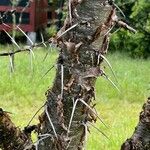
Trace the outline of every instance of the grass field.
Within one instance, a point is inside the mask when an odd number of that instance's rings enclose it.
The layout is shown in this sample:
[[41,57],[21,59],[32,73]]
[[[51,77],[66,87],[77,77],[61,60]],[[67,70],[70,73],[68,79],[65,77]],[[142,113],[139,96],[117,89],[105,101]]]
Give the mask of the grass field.
[[[119,150],[121,145],[126,138],[131,136],[135,126],[138,121],[138,115],[141,110],[143,104],[146,99],[149,95],[150,91],[147,90],[150,88],[150,60],[134,59],[134,60],[130,58],[124,54],[120,53],[114,53],[107,56],[110,61],[116,73],[119,82],[118,86],[121,90],[120,94],[116,89],[115,90],[109,82],[102,78],[98,78],[96,85],[96,96],[97,108],[99,115],[103,118],[104,122],[109,126],[106,129],[98,120],[95,126],[97,127],[107,135],[109,139],[106,138],[95,129],[91,126],[87,148],[89,150]],[[0,106],[5,110],[12,112],[11,116],[16,125],[22,128],[22,127],[26,126],[36,110],[44,103],[45,99],[45,93],[49,86],[51,86],[54,78],[55,72],[55,68],[50,72],[42,79],[41,79],[45,72],[55,63],[57,55],[57,51],[50,52],[46,60],[44,62],[43,59],[46,52],[43,50],[37,50],[35,53],[35,58],[33,61],[33,70],[30,69],[30,55],[27,53],[21,54],[17,54],[15,58],[15,73],[10,75],[9,66],[9,58],[0,58]],[[105,63],[103,65],[108,75],[114,80],[112,75],[109,69]],[[37,120],[37,116],[33,121],[34,124]]]

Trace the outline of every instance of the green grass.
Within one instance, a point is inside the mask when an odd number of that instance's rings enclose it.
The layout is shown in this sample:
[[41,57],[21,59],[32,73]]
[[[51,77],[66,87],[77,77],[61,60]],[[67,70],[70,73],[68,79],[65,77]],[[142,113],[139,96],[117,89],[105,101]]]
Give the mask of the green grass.
[[[88,146],[87,144],[88,150],[119,150],[121,145],[126,138],[130,137],[138,121],[138,115],[141,110],[142,105],[148,96],[149,93],[148,88],[150,88],[150,60],[134,59],[134,60],[121,53],[116,53],[112,54],[109,54],[107,58],[109,59],[116,73],[119,83],[120,93],[106,80],[101,77],[97,80],[96,87],[96,98],[97,108],[99,115],[103,118],[104,122],[109,126],[106,129],[98,120],[95,126],[97,127],[107,135],[110,139],[106,139],[105,137],[92,127],[90,128],[91,132],[89,135]],[[41,50],[37,50],[35,53],[35,59],[33,60],[34,68],[31,72],[30,65],[30,55],[27,53],[17,54],[15,58],[15,73],[10,75],[9,66],[9,59],[1,57],[0,62],[0,107],[5,108],[3,109],[13,113],[11,116],[16,125],[22,128],[28,124],[28,122],[33,115],[36,110],[41,107],[45,100],[45,93],[49,86],[51,86],[55,75],[54,69],[50,72],[42,80],[41,78],[48,69],[55,63],[57,55],[55,51],[49,53],[47,59],[43,63],[43,59],[45,55],[45,51]],[[104,62],[103,67],[112,80],[114,81],[113,77],[109,69]],[[36,123],[38,115],[33,122]]]

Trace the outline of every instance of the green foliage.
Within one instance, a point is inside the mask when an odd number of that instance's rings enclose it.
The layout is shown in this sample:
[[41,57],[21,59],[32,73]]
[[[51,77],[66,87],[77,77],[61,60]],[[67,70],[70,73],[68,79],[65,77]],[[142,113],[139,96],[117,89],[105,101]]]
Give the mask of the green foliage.
[[126,21],[129,25],[134,27],[137,31],[136,35],[129,33],[129,31],[122,30],[117,32],[117,33],[112,36],[112,40],[110,44],[111,46],[111,50],[119,51],[121,50],[127,52],[133,57],[142,57],[146,58],[150,56],[150,49],[149,45],[150,41],[150,3],[146,0],[121,0],[123,1],[118,0],[117,2],[118,4],[125,14],[127,16]]

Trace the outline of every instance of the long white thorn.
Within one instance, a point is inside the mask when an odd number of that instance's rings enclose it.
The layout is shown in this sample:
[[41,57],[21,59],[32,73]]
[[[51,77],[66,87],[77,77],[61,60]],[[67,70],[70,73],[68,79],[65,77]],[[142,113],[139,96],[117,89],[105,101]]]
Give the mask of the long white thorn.
[[111,65],[108,60],[104,55],[100,54],[100,58],[101,57],[105,60],[109,67],[117,83],[118,83],[118,81],[114,71]]
[[19,49],[21,49],[19,45],[18,45],[13,37],[11,37],[9,33],[4,29],[3,30],[8,36],[11,40],[18,48]]
[[35,60],[35,56],[33,50],[30,48],[29,47],[30,52],[32,55]]
[[111,33],[111,35],[117,33],[121,28],[120,26],[119,28],[115,30],[115,31]]
[[113,25],[112,26],[103,36],[104,36],[104,37],[108,35],[112,30],[114,28],[115,24]]
[[68,135],[69,134],[71,125],[73,118],[76,107],[77,103],[78,103],[79,99],[77,99],[74,104],[72,110],[71,117],[69,123],[68,129],[67,132],[67,137]]
[[[47,51],[43,59],[43,63],[45,61],[49,53],[52,52],[53,48],[52,49],[52,44],[55,44],[53,43],[49,43],[49,46]],[[45,43],[45,45],[46,45],[46,44]]]
[[91,54],[92,66],[94,65],[94,60],[93,53],[91,53]]
[[36,150],[38,150],[38,146],[40,142],[47,138],[51,136],[51,134],[45,134],[45,135],[34,143],[35,147]]
[[61,63],[61,100],[63,98],[63,94],[64,82],[64,67]]
[[98,128],[95,126],[90,122],[87,122],[92,126],[103,135],[108,139],[110,138],[103,132]]
[[39,112],[46,104],[46,103],[43,105],[37,110],[28,123],[27,126],[28,127],[32,121]]
[[125,14],[123,12],[118,5],[114,3],[114,5],[121,13],[124,18],[126,18]]
[[20,30],[30,42],[32,46],[33,45],[35,44],[33,42],[26,33],[18,26],[15,27]]
[[117,92],[122,92],[120,90],[114,82],[113,82],[104,72],[102,76],[110,82],[113,86],[114,87],[119,91]]
[[34,145],[35,146],[35,150],[38,150],[39,141],[40,142],[49,137],[53,135],[47,133],[47,134],[38,135],[38,137],[43,137],[39,139],[33,143],[28,146],[26,146],[26,148],[24,150],[30,149],[32,145],[33,146]]
[[30,63],[31,71],[33,71],[33,60],[31,50],[29,56],[30,54]]
[[76,27],[79,23],[77,23],[73,25],[65,31],[58,37],[56,38],[58,39],[71,30]]
[[9,28],[12,28],[10,26],[4,23],[2,23],[3,25]]
[[69,147],[71,142],[72,142],[72,139],[70,139],[70,140],[67,146],[66,145],[66,150],[68,150]]
[[83,127],[84,125],[85,135],[84,146],[84,150],[88,149],[87,148],[87,140],[88,128],[86,123],[82,123]]
[[98,54],[97,63],[98,66],[100,63],[100,55],[102,54]]
[[51,136],[51,134],[45,133],[47,134],[42,134],[38,135],[38,137],[42,137]]
[[77,99],[74,104],[72,110],[71,117],[69,123],[68,129],[67,132],[67,137],[68,135],[69,134],[71,125],[73,118],[76,107],[76,106],[79,100],[81,102],[89,108],[97,117],[100,121],[101,122],[103,123],[106,128],[109,128],[107,126],[103,121],[97,114],[97,113],[93,111],[93,110],[86,102],[81,99]]
[[10,65],[11,72],[14,72],[13,59],[11,55],[9,55]]
[[72,11],[71,8],[72,10],[71,5],[71,0],[69,0],[69,14],[70,24],[72,21]]
[[45,44],[44,37],[41,31],[40,33],[43,45],[46,47],[48,46]]
[[43,59],[43,63],[45,61],[49,53],[47,51]]
[[55,65],[51,66],[53,67],[50,67],[47,71],[41,78],[42,79],[55,67]]
[[100,121],[100,123],[101,121],[103,125],[107,128],[109,128],[107,126],[103,121],[98,115],[95,111],[93,111],[93,110],[84,100],[80,99],[78,100],[81,102],[92,111],[97,117]]
[[54,133],[55,136],[58,140],[58,137],[54,126],[50,117],[47,109],[47,104],[45,107],[45,112],[47,116],[49,121]]

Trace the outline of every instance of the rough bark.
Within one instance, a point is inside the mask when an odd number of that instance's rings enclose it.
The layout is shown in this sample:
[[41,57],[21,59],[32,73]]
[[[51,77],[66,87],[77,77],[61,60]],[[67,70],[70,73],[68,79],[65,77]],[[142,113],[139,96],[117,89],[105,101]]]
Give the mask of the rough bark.
[[133,134],[132,137],[126,140],[121,147],[121,150],[150,150],[150,96],[147,101],[143,106],[143,110],[140,114],[139,121],[138,125],[137,125]]
[[[101,56],[107,53],[107,50],[109,42],[109,33],[107,33],[114,23],[113,18],[115,18],[115,9],[111,6],[110,6],[106,0],[71,0],[70,3],[68,16],[65,21],[64,25],[57,35],[53,42],[56,42],[61,49],[61,51],[57,63],[57,68],[55,80],[52,88],[46,92],[47,100],[45,107],[45,112],[39,117],[40,123],[40,130],[39,139],[41,139],[41,135],[47,135],[39,142],[38,146],[39,150],[66,150],[64,149],[73,150],[82,149],[84,144],[86,133],[86,125],[89,120],[91,122],[96,120],[96,116],[94,114],[83,102],[83,101],[92,107],[92,102],[94,98],[95,82],[97,77],[103,75],[103,71],[101,70],[100,65],[103,59]],[[73,108],[77,101],[77,104],[71,125],[70,129],[68,129],[71,116]],[[64,32],[72,26],[77,25],[75,27],[62,36],[63,32]],[[63,83],[63,90],[62,87],[62,81]]]
[[26,132],[27,130],[22,131],[17,127],[13,124],[7,112],[3,111],[0,107],[0,148],[4,150],[28,150],[26,149],[34,150],[34,147],[32,145],[31,135],[30,132]]
[[[31,146],[32,144],[30,133],[36,126],[29,127],[24,131],[22,131],[16,127],[11,121],[7,113],[2,112],[0,116],[1,117],[0,124],[0,147],[5,150],[21,150],[26,149],[31,150],[35,148],[39,150],[79,150],[83,148],[86,137],[87,129],[87,122],[95,122],[97,117],[93,110],[94,108],[93,100],[95,99],[95,82],[98,77],[104,75],[104,72],[102,71],[100,66],[107,51],[109,42],[109,31],[117,21],[115,12],[115,8],[111,5],[110,1],[104,0],[69,0],[69,10],[68,15],[62,28],[53,40],[61,49],[57,63],[57,68],[56,75],[53,86],[46,93],[47,100],[45,104],[45,110],[39,118],[38,133],[38,141],[34,144],[35,147]],[[72,115],[72,122],[71,118]]]

